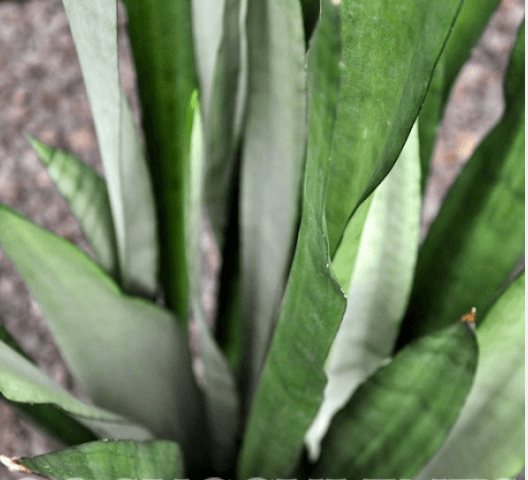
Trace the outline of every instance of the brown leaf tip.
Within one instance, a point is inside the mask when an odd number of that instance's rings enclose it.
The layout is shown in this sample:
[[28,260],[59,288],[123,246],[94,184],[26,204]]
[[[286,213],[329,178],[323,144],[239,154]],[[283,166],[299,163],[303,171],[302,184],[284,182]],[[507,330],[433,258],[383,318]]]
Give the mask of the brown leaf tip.
[[466,314],[461,317],[461,321],[464,322],[471,323],[469,324],[474,324],[475,322],[476,312],[476,308],[474,307],[472,307],[471,312]]
[[0,462],[5,466],[12,472],[31,473],[32,473],[30,469],[23,465],[18,463],[12,459],[6,456],[2,455],[0,455]]

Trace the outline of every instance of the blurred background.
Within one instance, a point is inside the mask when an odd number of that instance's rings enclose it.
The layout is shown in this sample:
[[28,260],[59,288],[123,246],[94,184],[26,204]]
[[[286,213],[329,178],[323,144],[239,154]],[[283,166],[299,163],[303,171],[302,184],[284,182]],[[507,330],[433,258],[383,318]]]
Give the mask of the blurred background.
[[[103,173],[89,105],[68,23],[61,0],[0,0],[0,201],[6,203],[44,227],[54,231],[86,249],[88,245],[62,197],[56,192],[49,177],[24,136],[30,134],[45,143],[74,153]],[[464,68],[455,88],[437,141],[431,174],[423,209],[422,237],[436,214],[447,191],[460,169],[483,137],[499,119],[503,110],[502,81],[510,50],[525,9],[523,0],[503,0],[471,58]],[[0,250],[0,320],[47,373],[66,388],[82,398],[82,393],[67,370],[48,331],[40,308],[28,293],[21,279]],[[58,445],[49,440],[0,400],[0,454],[10,456],[35,455],[56,449]],[[139,113],[135,85],[135,76],[124,26],[124,16],[121,10],[119,32],[121,81],[138,123]],[[219,258],[210,239],[203,238],[205,266],[211,271],[218,267]],[[24,476],[10,473],[0,466],[0,480],[13,480]],[[207,284],[204,301],[211,302],[214,285]]]

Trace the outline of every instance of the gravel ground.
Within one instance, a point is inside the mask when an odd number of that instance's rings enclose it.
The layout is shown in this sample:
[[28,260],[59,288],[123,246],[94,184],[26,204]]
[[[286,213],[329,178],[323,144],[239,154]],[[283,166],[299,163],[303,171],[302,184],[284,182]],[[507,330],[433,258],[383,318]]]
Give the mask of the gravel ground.
[[[87,243],[64,201],[55,190],[49,177],[25,139],[25,134],[30,134],[49,144],[73,152],[102,172],[93,125],[80,70],[66,16],[60,0],[0,1],[0,108],[2,115],[0,134],[0,200],[13,207],[39,224],[64,236],[87,249]],[[437,213],[443,197],[461,167],[485,134],[500,117],[503,106],[501,87],[503,73],[516,30],[524,13],[524,0],[503,0],[489,27],[465,68],[455,89],[437,145],[423,213],[423,233]],[[48,331],[40,308],[28,293],[19,276],[0,250],[0,319],[46,372],[75,395],[83,395],[68,372]],[[54,450],[58,446],[41,434],[10,408],[0,401],[0,453],[9,456],[34,455]],[[123,86],[138,120],[134,75],[127,42],[121,21],[121,69]],[[218,262],[210,243],[204,238],[204,247],[210,263]],[[21,475],[11,474],[0,467],[0,480],[21,479]],[[205,294],[211,299],[211,285]]]

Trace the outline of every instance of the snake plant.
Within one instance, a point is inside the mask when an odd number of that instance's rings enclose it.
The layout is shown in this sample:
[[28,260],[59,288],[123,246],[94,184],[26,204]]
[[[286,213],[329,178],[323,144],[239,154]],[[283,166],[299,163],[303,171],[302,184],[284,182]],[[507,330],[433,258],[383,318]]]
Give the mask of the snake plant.
[[[511,478],[524,466],[524,272],[513,274],[524,254],[524,24],[519,31],[504,83],[505,111],[500,121],[480,144],[453,185],[423,243],[419,239],[421,207],[436,134],[457,75],[497,5],[497,0],[397,0],[123,0],[136,72],[142,119],[142,138],[120,86],[117,39],[117,4],[116,0],[63,1],[82,68],[104,168],[104,179],[79,158],[30,137],[30,142],[77,219],[95,255],[95,259],[66,239],[41,227],[0,203],[0,245],[41,307],[61,354],[89,400],[75,398],[46,375],[5,328],[0,328],[0,392],[3,399],[63,443],[63,449],[38,456],[0,459],[10,470],[57,479],[185,478],[416,478]],[[222,258],[213,324],[209,323],[202,299],[201,235],[205,217]],[[190,352],[190,326],[198,331],[198,352]],[[193,370],[193,354],[202,367]]]

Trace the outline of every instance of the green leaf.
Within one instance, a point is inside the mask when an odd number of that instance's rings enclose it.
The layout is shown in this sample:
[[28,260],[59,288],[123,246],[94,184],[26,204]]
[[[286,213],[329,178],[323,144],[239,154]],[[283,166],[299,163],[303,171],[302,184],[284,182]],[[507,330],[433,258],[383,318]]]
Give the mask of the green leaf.
[[152,189],[144,155],[130,110],[119,82],[117,31],[117,1],[96,0],[89,2],[80,2],[73,0],[63,0],[78,54],[94,119],[95,127],[104,168],[116,237],[120,271],[120,283],[126,292],[153,295],[157,285],[158,251],[155,212]]
[[199,462],[205,437],[198,433],[203,427],[201,398],[193,377],[186,333],[183,326],[167,311],[141,299],[125,296],[101,268],[70,242],[35,225],[6,206],[0,205],[0,244],[43,310],[52,333],[67,364],[87,395],[98,405],[126,416],[145,425],[162,438],[174,439],[180,443],[184,452],[192,452],[190,459]]
[[335,253],[349,219],[360,203],[365,200],[386,175],[396,160],[403,146],[424,98],[435,65],[460,5],[461,0],[450,0],[442,2],[432,2],[428,0],[409,0],[390,2],[383,0],[351,0],[343,3],[343,39],[344,51],[342,67],[343,79],[331,155],[333,160],[330,165],[331,171],[326,209],[331,253]]
[[361,239],[367,217],[374,196],[372,193],[358,208],[351,218],[347,225],[341,242],[332,262],[332,266],[335,275],[344,291],[348,292],[352,280],[352,276],[358,256]]
[[206,171],[204,201],[210,224],[223,260],[218,281],[217,309],[215,321],[216,339],[234,371],[238,373],[244,352],[244,325],[241,313],[239,213],[240,149],[240,140],[247,89],[247,56],[243,54],[247,48],[247,43],[239,16],[247,3],[239,0],[226,0],[224,9],[222,37],[217,58],[212,97],[211,114],[206,120]]
[[[2,394],[0,388],[0,398],[21,414],[39,428],[44,429],[47,435],[51,435],[58,441],[66,445],[71,445],[97,439],[95,435],[79,422],[54,405],[50,404],[36,404],[33,402],[26,404],[9,400]],[[31,363],[35,364],[34,360],[28,355],[14,338],[9,333],[5,328],[0,320],[0,334],[1,348],[9,347],[15,353],[27,360]]]
[[479,347],[479,363],[473,387],[455,425],[441,449],[422,472],[417,476],[415,480],[429,480],[436,478],[514,478],[524,466],[525,418],[525,271],[507,288],[478,327],[477,332]]
[[525,244],[525,187],[524,182],[525,150],[524,28],[521,28],[505,82],[506,108],[503,118],[477,149],[458,177],[448,194],[437,217],[431,227],[419,253],[415,283],[408,310],[398,342],[399,348],[411,339],[446,325],[475,306],[481,319],[485,316],[493,300],[510,276],[523,256]]
[[394,167],[374,192],[373,197],[363,231],[350,287],[348,291],[345,314],[333,344],[326,368],[328,379],[324,394],[325,398],[316,418],[306,436],[311,458],[316,459],[319,453],[319,445],[334,414],[345,405],[357,387],[391,355],[405,311],[412,287],[413,274],[418,252],[421,214],[420,173],[420,159],[418,145],[418,126],[415,125]]
[[185,323],[189,318],[189,281],[187,275],[185,252],[184,207],[185,197],[184,186],[186,181],[183,171],[188,160],[190,140],[187,135],[187,109],[192,92],[197,86],[193,46],[191,0],[124,0],[128,21],[127,26],[135,65],[150,169],[156,189],[157,210],[161,245],[161,273],[166,304]]
[[97,407],[85,403],[77,399],[67,392],[58,384],[35,365],[4,344],[0,343],[0,391],[5,398],[20,405],[25,404],[36,404],[45,409],[46,406],[58,408],[97,435],[104,438],[122,438],[142,440],[153,438],[151,433],[143,427],[120,416]]
[[299,1],[269,0],[248,2],[247,21],[248,47],[248,91],[244,138],[242,151],[240,203],[241,214],[242,288],[242,313],[246,325],[247,369],[245,384],[249,399],[254,392],[277,317],[277,309],[284,287],[298,228],[302,173],[304,168],[306,133],[306,98],[305,51],[301,9]]
[[[93,431],[55,405],[49,404],[27,404],[8,401],[4,396],[0,395],[1,400],[8,404],[35,427],[65,446],[83,443],[95,440],[98,438],[95,432],[99,431],[101,436],[103,436],[101,428],[97,428],[92,425]],[[114,438],[123,434],[114,434]],[[130,438],[127,433],[125,438]],[[127,430],[122,429],[123,433]],[[105,431],[109,428],[107,425]]]
[[419,133],[420,137],[420,152],[422,164],[422,192],[426,190],[429,170],[438,129],[440,125],[445,108],[452,89],[461,69],[470,56],[474,47],[488,23],[489,19],[499,4],[499,0],[465,0],[459,13],[441,56],[436,66],[435,71],[420,113]]
[[[221,55],[219,52],[222,41],[232,33],[225,29],[225,19],[228,0],[191,0],[192,10],[192,29],[194,44],[196,68],[199,80],[202,111],[204,118],[209,118],[211,110],[211,103],[215,80],[215,72]],[[231,51],[237,64],[239,51],[235,49]],[[238,30],[239,19],[237,15],[236,22],[231,25]],[[235,31],[233,37],[239,36]],[[235,0],[237,4],[240,0]]]
[[137,442],[125,441],[109,442],[98,441],[81,445],[57,452],[31,457],[22,457],[15,462],[31,470],[23,473],[33,473],[59,480],[78,478],[85,480],[118,480],[126,478],[146,479],[151,478],[170,480],[184,477],[184,469],[182,452],[176,443],[165,441]]
[[97,256],[100,263],[111,276],[118,281],[118,256],[112,216],[106,183],[91,166],[85,163],[77,157],[64,151],[50,147],[32,137],[27,137],[38,157],[47,169],[49,174],[58,190],[65,199],[81,227],[86,237]]
[[213,458],[216,471],[224,473],[234,463],[236,444],[239,431],[239,404],[235,381],[229,365],[217,344],[209,327],[202,300],[201,229],[202,221],[204,166],[204,140],[198,92],[194,91],[189,108],[189,123],[192,127],[190,160],[189,164],[186,204],[187,253],[192,309],[198,326],[200,357],[203,366],[205,399],[213,444]]
[[339,64],[341,52],[340,33],[340,8],[330,0],[323,0],[321,21],[316,29],[308,55],[309,115],[309,133],[302,216],[297,246],[283,302],[280,316],[250,413],[239,463],[239,479],[246,479],[257,475],[264,478],[287,478],[295,468],[303,449],[303,439],[322,401],[326,379],[323,369],[325,360],[342,318],[345,307],[344,295],[330,269],[330,258],[324,220],[324,205],[330,145],[339,89]]
[[471,387],[477,365],[478,345],[472,328],[467,324],[460,322],[441,331],[420,339],[400,352],[387,366],[383,367],[359,387],[347,405],[336,414],[323,441],[320,458],[310,473],[310,478],[346,478],[350,480],[369,478],[412,478],[441,445],[453,425]]
[[[204,199],[211,227],[216,238],[219,250],[223,251],[233,193],[237,164],[236,153],[240,135],[240,128],[237,124],[237,113],[244,101],[243,97],[244,67],[240,52],[242,39],[240,29],[240,0],[226,0],[223,15],[222,31],[215,68],[211,90],[211,101],[208,110],[204,109],[206,146],[206,173]],[[202,106],[206,97],[202,88]],[[194,3],[203,3],[198,0]]]

